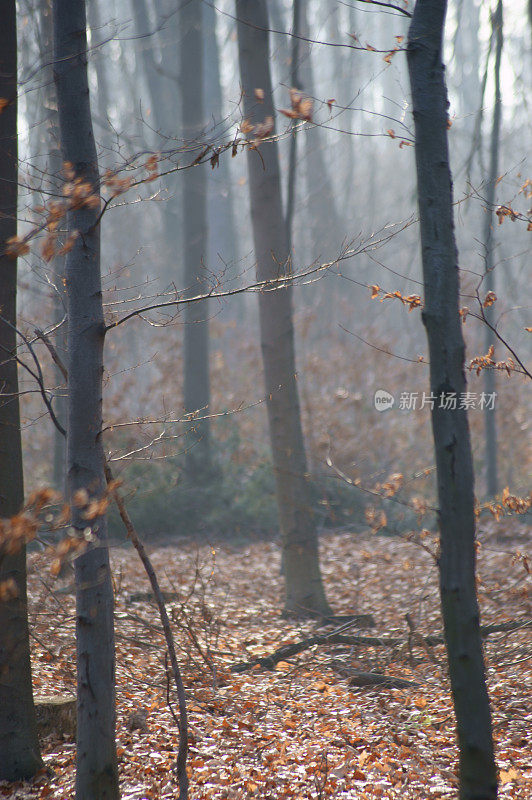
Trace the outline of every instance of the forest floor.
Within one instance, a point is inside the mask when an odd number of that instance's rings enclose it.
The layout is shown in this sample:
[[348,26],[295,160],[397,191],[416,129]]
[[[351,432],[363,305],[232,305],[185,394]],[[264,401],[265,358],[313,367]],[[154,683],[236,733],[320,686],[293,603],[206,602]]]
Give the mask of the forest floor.
[[[259,541],[242,548],[225,543],[195,545],[182,540],[150,551],[167,599],[187,691],[190,729],[190,799],[299,798],[457,798],[457,752],[454,721],[443,646],[428,647],[409,637],[406,613],[423,636],[441,634],[436,566],[428,548],[397,538],[343,531],[323,534],[321,545],[323,571],[329,598],[337,614],[372,613],[376,623],[373,630],[350,633],[401,640],[396,646],[315,646],[269,670],[259,666],[236,675],[230,665],[272,653],[278,647],[316,633],[314,622],[299,623],[281,619],[282,579],[279,574],[279,549],[274,543]],[[117,732],[122,800],[178,797],[174,770],[178,733],[168,706],[163,638],[155,605],[149,600],[149,586],[135,551],[118,545],[112,552],[116,599],[117,673]],[[530,628],[489,635],[485,649],[502,799],[521,800],[532,797],[532,770],[530,756],[532,657]],[[63,585],[49,577],[49,563],[42,554],[30,555],[30,607],[35,690],[37,695],[75,694],[74,600],[70,594],[56,592]],[[480,524],[479,589],[483,625],[531,619],[530,575],[524,551],[531,531],[509,519]],[[46,770],[30,783],[0,784],[1,798],[72,798],[74,794],[75,742],[52,734],[42,741]],[[405,688],[350,685],[347,670],[382,673],[416,683]]]

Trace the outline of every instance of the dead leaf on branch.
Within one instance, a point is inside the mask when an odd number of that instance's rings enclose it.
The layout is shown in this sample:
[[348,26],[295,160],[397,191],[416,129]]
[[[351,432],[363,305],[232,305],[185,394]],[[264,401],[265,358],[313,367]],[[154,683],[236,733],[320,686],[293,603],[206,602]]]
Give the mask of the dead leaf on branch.
[[495,292],[491,291],[489,291],[486,296],[483,303],[483,307],[486,308],[492,306],[497,299]]
[[510,217],[511,221],[515,221],[517,219],[517,215],[510,206],[501,205],[496,209],[495,214],[497,214],[499,226],[503,223],[505,217]]
[[293,88],[290,91],[290,95],[291,109],[279,109],[280,113],[291,119],[299,119],[305,121],[311,122],[313,115],[313,100],[307,96],[302,92]]
[[30,247],[23,237],[13,236],[6,239],[6,253],[9,257],[14,259],[26,254],[30,251]]
[[274,129],[274,120],[272,116],[269,115],[265,117],[263,122],[256,125],[254,129],[254,133],[255,139],[264,139],[272,133]]

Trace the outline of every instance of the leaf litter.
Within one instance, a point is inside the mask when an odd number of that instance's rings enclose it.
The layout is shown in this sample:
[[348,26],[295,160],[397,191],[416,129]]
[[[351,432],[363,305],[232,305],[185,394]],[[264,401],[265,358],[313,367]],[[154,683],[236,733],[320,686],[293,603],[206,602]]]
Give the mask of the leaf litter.
[[[149,549],[167,600],[187,692],[190,745],[188,764],[191,800],[242,800],[246,798],[413,798],[456,798],[458,763],[454,720],[443,646],[423,646],[423,637],[441,634],[436,565],[427,550],[401,538],[342,531],[321,536],[321,558],[328,597],[337,614],[372,614],[377,625],[370,631],[349,631],[399,641],[394,647],[316,645],[268,670],[258,665],[239,675],[230,671],[233,664],[270,654],[279,647],[328,630],[311,621],[284,620],[281,616],[283,589],[278,545],[256,540],[243,547],[226,542],[199,545],[182,539]],[[132,549],[118,545],[111,550],[116,603],[117,691],[117,739],[122,799],[177,798],[175,770],[178,735],[166,698],[174,696],[165,669],[164,642],[159,620],[142,567]],[[491,635],[484,644],[502,798],[524,800],[532,795],[532,776],[528,739],[532,724],[529,700],[532,680],[530,627]],[[41,553],[29,557],[29,593],[35,694],[75,694],[74,599],[66,582],[49,578],[49,566]],[[510,519],[482,523],[479,533],[479,595],[484,625],[531,619],[530,576],[524,567],[525,526]],[[32,781],[16,784],[0,783],[0,797],[57,800],[74,797],[75,743],[51,734],[42,742],[46,769]],[[401,688],[350,685],[349,671],[382,674],[418,684]]]

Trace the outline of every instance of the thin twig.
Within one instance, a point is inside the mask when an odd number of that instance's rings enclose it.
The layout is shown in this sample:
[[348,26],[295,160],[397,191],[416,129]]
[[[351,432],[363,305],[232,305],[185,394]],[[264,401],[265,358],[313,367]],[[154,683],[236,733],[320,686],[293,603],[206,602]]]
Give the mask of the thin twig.
[[177,659],[175,645],[169,619],[164,600],[154,568],[141,540],[138,535],[129,515],[123,499],[117,490],[109,463],[105,463],[105,476],[112,495],[129,537],[138,553],[150,582],[155,599],[157,604],[165,638],[170,662],[174,678],[179,704],[179,718],[178,723],[180,738],[176,766],[179,785],[179,800],[186,800],[188,796],[188,779],[186,766],[188,747],[188,729],[186,699],[184,687]]

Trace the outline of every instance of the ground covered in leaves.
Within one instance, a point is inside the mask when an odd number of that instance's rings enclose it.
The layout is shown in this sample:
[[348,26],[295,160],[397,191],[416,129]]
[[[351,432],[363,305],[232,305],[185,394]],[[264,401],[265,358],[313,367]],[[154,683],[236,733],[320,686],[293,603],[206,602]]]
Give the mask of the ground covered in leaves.
[[[167,598],[187,690],[190,728],[190,799],[239,800],[245,798],[445,798],[457,796],[457,752],[452,708],[443,646],[429,646],[419,637],[441,634],[437,589],[437,574],[430,537],[414,542],[372,534],[343,531],[323,536],[321,551],[328,596],[338,614],[371,613],[376,623],[374,629],[349,633],[400,640],[393,645],[364,646],[317,645],[269,670],[259,665],[239,674],[231,671],[231,665],[271,653],[279,646],[333,630],[281,619],[282,579],[279,574],[279,548],[273,543],[259,541],[244,547],[222,543],[196,545],[184,540],[152,549],[152,558]],[[118,739],[121,788],[123,800],[177,797],[174,767],[178,735],[167,700],[168,687],[162,634],[145,575],[133,549],[118,545],[112,552],[116,598]],[[530,754],[532,659],[530,628],[491,635],[486,641],[486,656],[502,799],[523,800],[532,796]],[[35,689],[37,695],[75,694],[74,598],[68,592],[69,577],[53,581],[45,555],[30,556],[30,601]],[[528,566],[524,552],[530,529],[507,520],[480,525],[479,588],[483,625],[531,620]],[[47,770],[30,783],[0,785],[0,796],[14,798],[71,798],[74,794],[75,742],[51,733],[42,743]],[[350,685],[351,673],[380,673],[411,682],[404,688]]]

